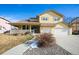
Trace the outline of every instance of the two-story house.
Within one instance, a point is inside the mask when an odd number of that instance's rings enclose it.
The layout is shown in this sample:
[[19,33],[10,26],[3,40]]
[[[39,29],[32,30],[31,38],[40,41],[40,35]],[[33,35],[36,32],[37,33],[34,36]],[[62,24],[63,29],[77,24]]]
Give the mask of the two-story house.
[[62,15],[59,13],[52,10],[48,10],[50,11],[47,11],[39,15],[35,18],[30,18],[29,20],[21,21],[10,23],[12,25],[18,27],[18,29],[25,30],[29,30],[30,32],[34,31],[34,33],[46,33],[44,32],[49,33],[51,33],[59,35],[62,34],[68,34],[68,27],[63,21],[63,15]]

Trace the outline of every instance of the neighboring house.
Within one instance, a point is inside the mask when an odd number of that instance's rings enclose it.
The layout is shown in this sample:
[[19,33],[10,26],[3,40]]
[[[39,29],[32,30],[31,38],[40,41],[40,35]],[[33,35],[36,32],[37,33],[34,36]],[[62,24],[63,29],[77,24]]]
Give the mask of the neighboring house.
[[73,19],[71,23],[72,33],[75,34],[79,34],[79,17],[77,17]]
[[0,33],[3,33],[7,31],[11,30],[11,25],[7,23],[11,23],[9,21],[1,17],[0,18]]
[[61,14],[56,12],[52,10],[48,10],[50,11],[47,11],[39,15],[35,18],[32,18],[28,20],[15,22],[11,23],[10,24],[17,27],[22,30],[29,30],[31,32],[33,29],[34,31],[34,33],[46,33],[44,32],[48,33],[52,33],[57,35],[64,34],[62,35],[67,35],[68,33],[68,28],[67,23],[66,25],[63,21],[63,15],[61,15]]

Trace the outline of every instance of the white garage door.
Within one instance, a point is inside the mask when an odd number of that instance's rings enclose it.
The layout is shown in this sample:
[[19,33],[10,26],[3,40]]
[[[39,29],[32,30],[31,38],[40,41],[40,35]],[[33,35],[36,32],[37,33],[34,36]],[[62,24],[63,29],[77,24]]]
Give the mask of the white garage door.
[[54,33],[54,35],[68,35],[68,30],[63,28],[55,28]]
[[49,28],[44,28],[46,29],[42,29],[42,33],[51,33],[51,29]]

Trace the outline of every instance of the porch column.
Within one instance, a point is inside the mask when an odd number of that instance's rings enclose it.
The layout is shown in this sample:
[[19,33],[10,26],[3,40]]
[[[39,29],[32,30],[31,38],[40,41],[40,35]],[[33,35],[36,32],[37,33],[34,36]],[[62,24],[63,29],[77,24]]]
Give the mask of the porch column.
[[27,30],[27,25],[24,27],[26,27],[25,30]]
[[21,26],[21,31],[22,29],[22,24]]
[[31,31],[31,24],[30,26],[30,33]]

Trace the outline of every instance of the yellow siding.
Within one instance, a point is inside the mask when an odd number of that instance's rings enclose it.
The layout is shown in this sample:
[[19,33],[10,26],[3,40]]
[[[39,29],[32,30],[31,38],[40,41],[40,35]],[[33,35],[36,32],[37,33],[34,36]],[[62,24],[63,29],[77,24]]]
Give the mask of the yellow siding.
[[[42,23],[55,23],[54,19],[54,15],[51,15],[46,13],[44,14],[39,16],[39,22]],[[49,19],[47,20],[43,20],[43,18],[44,18],[47,17]],[[63,20],[63,18],[60,18],[60,22],[64,21]],[[59,17],[58,15],[57,17]]]
[[[53,23],[54,19],[53,21],[53,16],[52,16],[48,14],[43,14],[45,15],[41,15],[39,21],[41,23]],[[45,17],[49,18],[47,19],[49,20],[43,20],[41,19]]]
[[61,22],[61,23],[58,24],[62,26],[65,28],[69,28],[68,25],[65,24]]
[[54,27],[51,27],[51,32],[53,35],[54,31]]
[[51,30],[51,33],[55,32],[54,31],[54,27],[40,27],[40,33],[41,31],[41,34],[43,29],[47,29],[47,28]]

